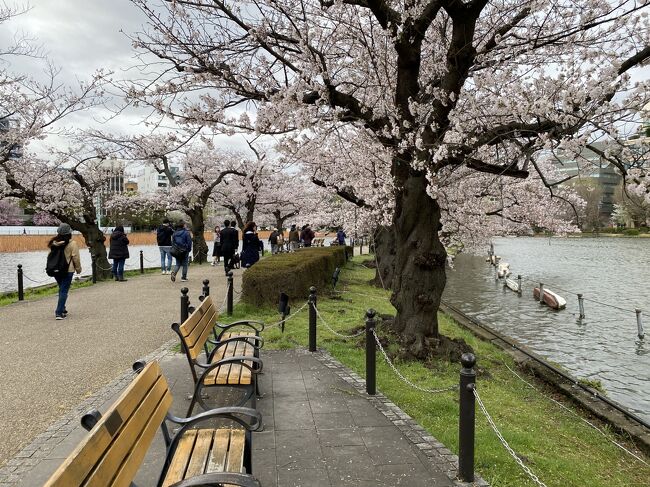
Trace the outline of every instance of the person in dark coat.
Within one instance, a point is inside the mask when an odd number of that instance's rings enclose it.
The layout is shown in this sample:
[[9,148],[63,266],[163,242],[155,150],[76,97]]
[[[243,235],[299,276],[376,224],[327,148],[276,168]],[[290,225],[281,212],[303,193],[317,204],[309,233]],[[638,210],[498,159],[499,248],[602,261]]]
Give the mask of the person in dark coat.
[[186,282],[187,278],[189,263],[189,256],[192,249],[192,238],[189,232],[185,227],[185,223],[181,220],[176,224],[175,231],[172,237],[172,246],[177,248],[183,251],[183,254],[179,257],[175,257],[175,266],[171,273],[171,280],[173,283],[176,279],[176,275],[182,266],[182,276],[181,281]]
[[345,245],[346,234],[345,233],[342,228],[339,228],[336,235],[336,239],[338,243],[338,245]]
[[311,247],[313,239],[314,239],[315,235],[315,234],[308,223],[303,229],[301,235],[301,240],[302,240],[305,247]]
[[259,260],[260,242],[256,232],[256,226],[255,222],[248,222],[244,228],[243,232],[241,260],[242,266],[246,268],[250,267]]
[[125,233],[123,225],[117,225],[110,236],[109,259],[113,259],[112,269],[112,273],[116,281],[128,281],[124,277],[124,270],[125,260],[129,258],[129,249],[128,251],[129,240]]
[[157,230],[157,245],[158,243],[161,259],[161,271],[163,275],[170,273],[172,266],[171,243],[171,239],[174,232],[169,219],[165,218],[162,225]]
[[238,249],[239,245],[239,235],[237,229],[232,225],[237,223],[234,221],[224,220],[224,227],[221,231],[221,254],[224,260],[224,269],[226,273],[232,268],[234,255]]

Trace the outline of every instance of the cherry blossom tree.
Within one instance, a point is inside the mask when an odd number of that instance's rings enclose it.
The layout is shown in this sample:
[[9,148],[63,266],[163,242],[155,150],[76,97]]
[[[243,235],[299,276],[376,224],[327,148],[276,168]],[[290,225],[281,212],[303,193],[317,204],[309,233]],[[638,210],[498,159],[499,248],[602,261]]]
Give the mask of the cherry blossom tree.
[[[123,137],[95,132],[91,134],[93,138],[106,144],[128,161],[149,164],[160,174],[164,174],[169,182],[169,190],[161,190],[149,195],[125,195],[113,201],[113,208],[122,211],[134,211],[165,210],[179,210],[186,214],[190,220],[193,237],[193,255],[195,260],[202,261],[206,260],[208,253],[208,247],[204,237],[206,212],[212,194],[228,176],[245,174],[240,170],[241,162],[237,153],[215,148],[211,140],[200,136],[200,129],[190,133],[172,132]],[[179,172],[174,172],[173,167],[181,168]]]
[[17,225],[22,225],[23,221],[15,215],[19,210],[19,206],[15,201],[7,199],[2,199],[0,202],[0,225],[8,225],[12,226]]
[[[650,57],[647,3],[628,0],[549,1],[425,0],[262,0],[258,1],[208,0],[178,1],[132,0],[149,18],[148,29],[135,38],[136,47],[169,65],[156,82],[131,88],[129,95],[140,103],[146,103],[180,122],[207,124],[225,130],[248,130],[297,138],[315,130],[333,135],[344,126],[374,140],[390,157],[378,178],[393,193],[384,219],[390,221],[396,241],[391,301],[397,310],[395,326],[414,356],[425,356],[438,337],[437,311],[445,282],[446,253],[439,233],[442,217],[441,183],[452,173],[485,173],[495,179],[525,179],[536,173],[552,189],[536,154],[561,146],[579,146],[588,143],[592,134],[608,128],[647,102],[647,86],[630,76]],[[449,189],[457,196],[470,193],[468,177],[459,177]],[[349,181],[355,191],[368,181]],[[338,168],[343,172],[352,169],[346,160]]]

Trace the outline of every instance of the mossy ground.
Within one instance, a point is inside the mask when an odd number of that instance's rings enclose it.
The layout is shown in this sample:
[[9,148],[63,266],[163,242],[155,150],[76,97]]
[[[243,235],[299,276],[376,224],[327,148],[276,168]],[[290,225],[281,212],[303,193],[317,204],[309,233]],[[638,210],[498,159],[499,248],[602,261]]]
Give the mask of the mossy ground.
[[[648,485],[650,468],[622,451],[575,415],[564,410],[549,400],[548,396],[558,399],[574,410],[572,406],[552,390],[517,368],[510,356],[492,345],[477,338],[445,315],[439,314],[440,330],[446,336],[463,339],[474,348],[478,359],[477,388],[489,412],[511,446],[548,487],[606,487]],[[380,313],[395,314],[388,300],[388,292],[367,285],[375,272],[359,265],[365,257],[358,257],[342,271],[337,289],[345,292],[338,295],[320,289],[318,300],[320,313],[330,326],[342,333],[351,334],[363,325],[365,309],[372,307]],[[453,451],[457,454],[458,406],[457,393],[426,394],[412,389],[397,378],[382,359],[378,357],[377,383],[380,390]],[[494,486],[530,486],[535,485],[509,455],[500,443],[477,406],[476,443],[476,471]],[[426,388],[441,388],[457,383],[460,367],[457,363],[437,362],[425,367],[422,363],[397,361],[396,365],[411,381]],[[363,337],[352,339],[337,338],[319,323],[318,346],[325,349],[348,367],[363,376],[365,372]],[[305,307],[301,313],[287,321],[284,335],[274,326],[264,332],[265,348],[283,349],[308,346],[308,313]],[[241,303],[236,306],[232,320],[247,318],[263,320],[274,324],[279,318],[275,306],[257,307]],[[634,446],[624,438],[615,435],[607,426],[599,424],[608,436],[632,450]],[[377,332],[388,340],[390,352],[396,351],[395,339],[380,326]],[[508,366],[543,392],[536,392],[512,374]],[[291,306],[295,312],[305,301],[292,301]]]

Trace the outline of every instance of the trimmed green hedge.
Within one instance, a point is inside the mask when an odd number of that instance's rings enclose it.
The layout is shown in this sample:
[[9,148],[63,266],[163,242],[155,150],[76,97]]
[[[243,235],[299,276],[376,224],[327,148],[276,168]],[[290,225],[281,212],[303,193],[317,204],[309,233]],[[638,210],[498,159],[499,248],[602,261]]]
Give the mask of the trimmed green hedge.
[[[303,301],[308,298],[310,286],[316,286],[318,290],[331,286],[331,281],[335,268],[344,266],[346,247],[338,246],[330,247],[316,247],[301,249],[294,253],[283,253],[268,257],[260,261],[243,273],[242,292],[242,301],[258,306],[265,304],[277,304],[281,292],[286,293],[293,302]],[[347,246],[347,250],[350,256],[353,250]]]

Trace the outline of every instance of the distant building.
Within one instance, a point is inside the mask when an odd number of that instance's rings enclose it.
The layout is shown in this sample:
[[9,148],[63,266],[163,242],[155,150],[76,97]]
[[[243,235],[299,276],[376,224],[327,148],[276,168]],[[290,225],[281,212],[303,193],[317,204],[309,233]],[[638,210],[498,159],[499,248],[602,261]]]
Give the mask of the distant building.
[[[0,151],[2,151],[4,147],[6,147],[9,142],[2,135],[8,133],[12,125],[15,125],[11,119],[7,117],[3,118],[0,118]],[[12,159],[19,159],[22,155],[22,145],[18,144],[14,144],[14,146],[10,149],[9,158]]]
[[[562,152],[556,153],[553,160],[559,173],[559,179],[563,179],[570,176],[578,176],[571,181],[578,179],[588,179],[593,180],[602,192],[599,204],[599,212],[601,220],[605,223],[609,220],[614,209],[616,188],[622,182],[622,177],[617,168],[610,164],[610,162],[601,157],[597,152],[587,148],[583,148],[577,156]],[[592,144],[596,150],[604,150],[606,145],[602,142],[595,142]],[[587,170],[583,169],[587,163],[591,167]]]
[[[161,190],[168,190],[171,185],[169,180],[166,174],[160,173],[150,165],[145,165],[137,174],[136,178],[137,180],[138,191],[142,194],[149,194]],[[180,167],[171,165],[170,168],[172,175],[177,178],[180,177]]]
[[124,161],[114,159],[110,159],[102,162],[98,168],[102,183],[95,195],[95,204],[97,211],[96,219],[100,222],[107,216],[107,212],[103,205],[113,194],[121,194],[125,192],[125,165]]

